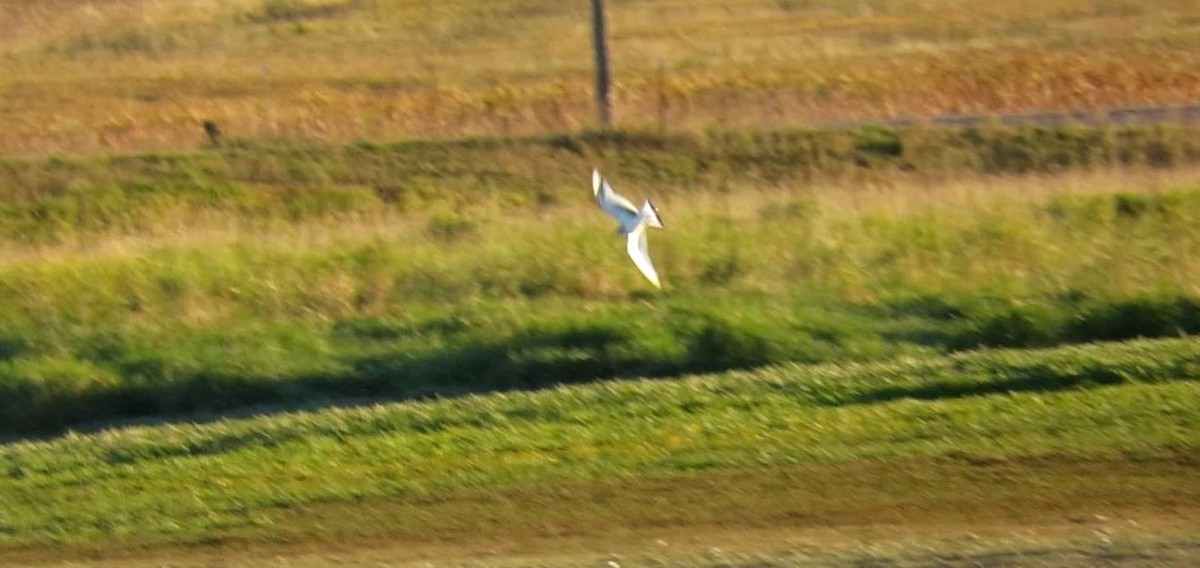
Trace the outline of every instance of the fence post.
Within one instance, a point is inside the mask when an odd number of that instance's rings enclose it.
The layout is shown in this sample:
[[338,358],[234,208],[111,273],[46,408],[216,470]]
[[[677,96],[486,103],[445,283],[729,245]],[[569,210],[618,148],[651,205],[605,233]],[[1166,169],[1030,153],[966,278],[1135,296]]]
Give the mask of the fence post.
[[604,128],[610,127],[612,122],[612,105],[608,56],[608,44],[606,32],[604,0],[592,0],[593,30],[593,37],[596,71],[596,98],[600,125]]

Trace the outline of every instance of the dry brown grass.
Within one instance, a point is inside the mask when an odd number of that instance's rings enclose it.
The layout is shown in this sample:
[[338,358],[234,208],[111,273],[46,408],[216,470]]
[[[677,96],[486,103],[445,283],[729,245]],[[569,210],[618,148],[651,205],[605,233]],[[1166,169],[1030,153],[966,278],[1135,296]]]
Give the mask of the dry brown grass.
[[[916,289],[970,294],[982,289],[1022,295],[1063,293],[1078,288],[1131,296],[1150,290],[1168,290],[1191,295],[1200,293],[1200,259],[1195,232],[1181,222],[1178,231],[1096,230],[1090,238],[1072,234],[1046,216],[1046,205],[1062,198],[1125,194],[1150,197],[1200,187],[1200,169],[1124,169],[984,178],[968,177],[936,181],[902,177],[865,185],[832,181],[792,187],[769,187],[743,182],[686,194],[658,194],[653,186],[621,184],[632,195],[650,195],[669,217],[670,230],[654,234],[652,245],[659,269],[685,290],[710,280],[709,271],[732,258],[738,267],[727,286],[782,296],[799,286],[868,304]],[[565,295],[596,299],[628,298],[640,281],[611,235],[610,219],[597,212],[582,183],[577,197],[525,212],[483,201],[462,206],[457,212],[470,229],[461,240],[440,235],[433,229],[443,212],[378,210],[298,220],[268,219],[228,210],[168,213],[137,231],[84,231],[51,243],[0,241],[0,271],[12,278],[23,273],[44,274],[7,288],[12,297],[54,310],[87,309],[88,301],[79,299],[73,275],[108,269],[139,274],[167,268],[147,259],[172,259],[173,266],[198,266],[193,273],[254,274],[252,281],[270,281],[270,300],[281,314],[301,296],[327,319],[379,313],[416,302],[406,282],[438,282],[447,298],[492,270],[496,283],[549,282]],[[239,300],[220,293],[225,288],[196,285],[176,312],[195,325],[241,318],[232,308]],[[395,272],[373,273],[335,260],[374,249],[405,252]],[[153,282],[138,276],[121,295],[156,294]],[[964,237],[991,244],[958,246]],[[237,251],[255,251],[252,259],[242,258]]]
[[[339,0],[261,0],[254,2],[131,0],[97,3],[63,0],[36,3],[0,0],[0,124],[0,154],[94,153],[195,147],[205,142],[199,121],[215,119],[230,136],[303,138],[333,141],[575,130],[593,124],[587,4],[545,0],[449,1]],[[1067,0],[1050,4],[1025,0],[848,2],[837,0],[674,0],[657,2],[612,2],[610,13],[620,126],[679,129],[809,123],[834,119],[1190,102],[1200,96],[1200,4],[1184,0]]]
[[[1200,168],[1185,167],[1164,169],[1134,168],[1087,170],[981,178],[974,175],[935,181],[903,176],[869,184],[827,181],[792,187],[765,187],[745,182],[727,184],[724,189],[655,196],[655,202],[664,211],[671,211],[672,227],[705,226],[717,218],[749,227],[775,214],[796,215],[787,208],[802,206],[821,213],[806,221],[817,235],[829,235],[856,223],[864,217],[900,219],[922,215],[961,219],[963,223],[988,213],[1023,216],[1056,197],[1112,194],[1123,191],[1144,196],[1200,186]],[[162,249],[191,250],[234,245],[281,252],[294,252],[378,243],[455,249],[454,242],[431,234],[430,225],[442,212],[380,210],[295,220],[263,219],[251,213],[234,213],[226,210],[198,211],[183,210],[161,216],[137,230],[88,232],[51,242],[37,243],[0,239],[0,268],[29,263],[80,262],[133,258]],[[478,242],[504,241],[518,235],[569,233],[581,229],[607,231],[610,219],[598,214],[582,182],[577,195],[561,203],[524,211],[505,208],[492,201],[459,205],[458,214],[470,221]],[[630,190],[653,195],[658,188],[636,186]]]

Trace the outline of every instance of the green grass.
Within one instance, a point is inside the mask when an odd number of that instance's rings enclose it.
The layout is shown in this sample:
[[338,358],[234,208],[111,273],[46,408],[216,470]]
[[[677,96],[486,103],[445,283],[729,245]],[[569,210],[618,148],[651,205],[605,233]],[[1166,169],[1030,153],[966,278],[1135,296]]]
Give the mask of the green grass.
[[[870,364],[782,365],[749,372],[660,380],[629,381],[437,401],[322,410],[200,424],[129,428],[43,441],[12,442],[0,447],[0,490],[6,497],[0,524],[0,541],[7,546],[58,543],[78,545],[203,542],[227,538],[322,538],[308,533],[306,507],[337,503],[382,503],[395,498],[415,506],[414,517],[385,521],[404,534],[434,536],[440,523],[420,520],[421,503],[453,513],[456,495],[513,488],[657,478],[734,470],[942,458],[983,465],[1046,455],[1148,463],[1196,452],[1200,422],[1200,348],[1193,338],[1059,348],[1046,351],[994,351],[953,356],[919,357]],[[1088,486],[1067,475],[1035,493],[1061,499]],[[337,530],[353,535],[388,530],[341,520]],[[657,508],[643,504],[633,515],[654,516]],[[1186,487],[1178,487],[1181,506],[1189,506]],[[1126,479],[1128,491],[1141,491],[1139,483]]]
[[[9,434],[59,431],[104,420],[234,412],[261,405],[312,405],[339,399],[405,399],[533,388],[619,377],[668,376],[781,362],[867,361],[992,346],[1034,347],[1093,341],[1195,334],[1200,327],[1196,291],[1200,182],[1188,165],[1195,157],[1187,129],[896,131],[870,129],[850,132],[719,133],[670,136],[625,133],[330,148],[262,144],[195,154],[11,162],[1,214],[10,232],[0,241],[11,254],[0,266],[0,376],[0,430]],[[655,294],[642,282],[587,192],[587,168],[599,162],[623,192],[654,198],[668,218],[669,229],[653,233],[651,247],[668,289]],[[1151,158],[1163,144],[1172,148],[1173,168]]]
[[[851,526],[917,517],[941,524],[1064,522],[1086,510],[1142,518],[1147,507],[1194,518],[1196,448],[1200,257],[1200,185],[1189,129],[986,129],[969,130],[734,133],[662,136],[634,133],[330,147],[256,143],[185,154],[11,161],[2,200],[0,339],[0,549],[19,558],[56,560],[144,551],[187,556],[206,547],[323,546],[335,543],[472,541],[576,534],[586,540],[634,527],[695,528],[695,522],[769,528],[814,518]],[[651,235],[651,250],[668,286],[660,293],[643,282],[587,190],[587,169],[600,164],[622,192],[656,201],[669,227]],[[1094,341],[1162,337],[1118,345]]]
[[[1107,538],[1136,523],[1155,547],[1194,560],[1200,451],[1200,138],[1196,126],[802,129],[831,120],[1195,102],[1199,12],[1193,0],[1066,0],[1032,10],[1027,0],[799,0],[610,2],[618,130],[594,132],[586,4],[539,0],[293,0],[94,3],[0,3],[0,258],[0,555],[8,562],[105,561],[158,565],[231,559],[291,563],[271,553],[353,546],[413,560],[495,559],[497,542],[525,551],[579,542],[591,552],[659,534],[745,543],[749,556],[646,556],[647,564],[777,561],[766,543],[796,527],[825,551],[861,565],[881,559],[846,543],[919,534],[915,547],[935,546],[938,535],[974,538],[993,551],[1016,531],[1048,531],[1052,549],[1099,562],[1117,560]],[[588,170],[598,165],[630,197],[654,199],[668,223],[649,242],[666,289],[652,290],[628,263],[621,241],[587,195]],[[896,562],[1004,562],[1006,557],[932,557],[924,551]],[[225,134],[211,144],[200,125],[211,119]],[[1103,543],[1061,541],[1095,529]],[[952,541],[948,555],[975,550]]]
[[[574,532],[588,538],[631,527],[683,527],[724,518],[740,526],[777,526],[808,515],[849,524],[926,512],[941,523],[970,523],[975,509],[1003,519],[1056,522],[1083,509],[1135,513],[1147,506],[1194,512],[1198,369],[1200,194],[1191,130],[1185,129],[988,129],[731,132],[665,136],[629,132],[333,147],[247,142],[201,153],[7,161],[2,198],[0,341],[0,549],[32,559],[148,548],[185,553],[193,546],[278,544],[527,537]],[[669,228],[651,234],[651,250],[668,286],[657,292],[641,280],[587,190],[587,169],[600,164],[620,191],[657,202]],[[555,494],[568,506],[546,516]]]

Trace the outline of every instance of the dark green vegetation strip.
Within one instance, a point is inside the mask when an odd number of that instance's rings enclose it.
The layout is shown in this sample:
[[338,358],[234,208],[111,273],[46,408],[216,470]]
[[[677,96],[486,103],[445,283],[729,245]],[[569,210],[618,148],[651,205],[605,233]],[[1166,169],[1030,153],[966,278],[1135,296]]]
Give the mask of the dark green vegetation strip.
[[832,179],[871,180],[902,173],[932,175],[1021,173],[1122,165],[1168,167],[1200,162],[1200,131],[1190,126],[1120,127],[993,127],[961,129],[909,129],[867,128],[845,131],[714,132],[706,134],[659,135],[640,132],[591,133],[530,138],[485,138],[446,142],[363,143],[342,148],[248,141],[217,151],[88,159],[11,160],[0,163],[0,238],[29,242],[51,242],[105,230],[136,232],[200,209],[260,219],[298,219],[386,210],[413,210],[487,200],[520,207],[549,205],[572,197],[587,184],[589,168],[606,163],[609,173],[626,183],[653,186],[658,194],[686,193],[697,183],[732,183],[791,184]]
[[[962,517],[1013,497],[1013,511],[1073,510],[1075,502],[1113,508],[1166,505],[1192,511],[1197,505],[1193,470],[1200,428],[1200,343],[1191,338],[1018,351],[999,351],[860,364],[768,367],[757,371],[665,380],[612,382],[553,390],[281,415],[198,425],[161,425],[0,446],[0,492],[6,497],[0,524],[0,541],[10,546],[39,543],[205,542],[224,538],[259,537],[284,538],[395,531],[434,538],[509,523],[560,522],[564,531],[580,524],[670,523],[686,500],[698,515],[725,498],[762,510],[769,523],[806,508],[902,515],[928,507]],[[734,482],[708,506],[690,492],[721,483],[707,473],[761,467],[797,468],[747,476],[747,494]],[[613,507],[565,508],[561,518],[525,505],[553,498],[557,486],[568,501],[593,492],[614,493]],[[699,474],[662,503],[651,496],[660,479]],[[758,482],[769,484],[782,501],[746,501]],[[818,488],[840,476],[856,490],[823,492]],[[366,524],[356,512],[386,510]],[[340,519],[327,525],[319,521],[325,513]],[[791,495],[782,489],[798,478]],[[961,484],[964,491],[941,491]]]
[[[902,301],[896,306],[865,308],[847,305],[815,309],[801,305],[807,298],[709,303],[702,297],[672,299],[652,308],[641,304],[608,306],[591,302],[521,302],[519,311],[550,310],[587,316],[515,317],[482,309],[472,316],[431,317],[411,323],[391,318],[350,318],[332,325],[315,322],[244,325],[219,329],[113,327],[102,330],[67,330],[60,338],[44,332],[9,338],[9,360],[0,362],[0,426],[11,432],[31,432],[110,418],[235,411],[256,404],[320,405],[366,399],[407,399],[538,388],[603,379],[660,376],[749,367],[781,361],[820,362],[884,360],[892,357],[990,346],[1032,347],[1099,340],[1173,336],[1200,332],[1200,301],[1182,298],[1146,296],[1132,299],[1073,301],[1050,298],[1031,307],[1005,301],[935,302],[938,309],[963,311],[957,316],[912,312],[931,308],[928,300]],[[997,390],[1051,390],[1074,387],[1077,382],[1121,382],[1124,370],[1098,367],[1075,377],[1040,372],[1041,366],[980,388]],[[935,398],[963,386],[927,384],[909,389],[882,389],[861,396]],[[66,347],[74,356],[52,355]]]

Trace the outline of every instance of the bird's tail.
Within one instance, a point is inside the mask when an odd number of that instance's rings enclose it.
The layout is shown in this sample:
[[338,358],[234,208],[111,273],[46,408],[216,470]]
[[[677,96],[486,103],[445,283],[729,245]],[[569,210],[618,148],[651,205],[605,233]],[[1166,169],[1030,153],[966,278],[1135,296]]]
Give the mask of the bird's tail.
[[656,207],[647,199],[639,212],[639,216],[646,225],[657,228],[663,228],[662,220]]

